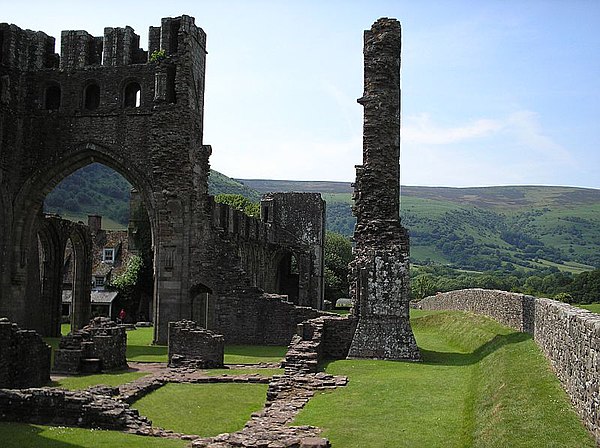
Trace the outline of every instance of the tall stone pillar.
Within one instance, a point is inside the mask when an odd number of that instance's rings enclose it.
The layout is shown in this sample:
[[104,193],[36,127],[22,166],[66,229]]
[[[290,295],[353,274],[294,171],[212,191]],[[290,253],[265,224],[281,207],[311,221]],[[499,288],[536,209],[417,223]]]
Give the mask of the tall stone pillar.
[[363,164],[356,167],[356,181],[354,185],[354,202],[353,212],[357,219],[354,235],[355,244],[355,260],[350,264],[351,294],[358,323],[348,356],[354,358],[398,359],[419,360],[420,356],[409,321],[409,238],[406,229],[401,226],[399,215],[400,95],[400,70],[401,28],[398,20],[383,18],[375,22],[370,30],[364,32],[364,96],[357,101],[364,106],[363,152]]

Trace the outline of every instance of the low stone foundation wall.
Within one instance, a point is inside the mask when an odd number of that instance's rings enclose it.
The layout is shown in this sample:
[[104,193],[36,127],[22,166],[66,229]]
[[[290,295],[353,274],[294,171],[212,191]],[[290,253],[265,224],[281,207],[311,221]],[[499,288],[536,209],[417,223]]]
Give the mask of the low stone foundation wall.
[[206,329],[199,327],[195,322],[186,320],[175,322],[169,322],[168,333],[168,351],[169,367],[180,367],[185,366],[199,369],[223,367],[224,355],[224,337]]
[[50,380],[50,371],[51,349],[42,339],[38,333],[32,330],[23,330],[5,318],[0,318],[0,388],[14,388],[37,387],[48,384]]
[[96,372],[102,370],[115,370],[127,368],[126,353],[127,340],[126,329],[108,318],[102,317],[93,318],[88,325],[77,331],[61,338],[58,350],[55,351],[55,358],[54,371],[59,372],[77,373],[82,372]]
[[298,325],[296,334],[292,338],[283,364],[286,375],[294,375],[300,373],[316,373],[318,369],[318,364],[323,358],[334,359],[345,359],[348,354],[357,322],[354,317],[324,316],[305,321]]
[[593,434],[600,446],[600,315],[553,300],[500,291],[476,289],[469,289],[442,293],[425,298],[416,304],[417,308],[428,310],[460,310],[488,316],[511,328],[532,334],[536,343],[548,358],[563,386],[584,423]]
[[315,318],[321,315],[331,315],[327,313],[308,307],[297,306],[284,300],[285,296],[265,294],[259,294],[242,297],[220,297],[214,305],[214,318],[211,322],[210,329],[223,335],[227,344],[288,345],[298,324],[306,320]]
[[138,410],[130,408],[128,404],[116,400],[107,395],[101,394],[99,389],[87,391],[69,391],[51,388],[32,388],[16,390],[0,389],[0,421],[15,421],[40,424],[45,424],[107,429],[135,431],[143,427],[151,427],[151,422],[144,417],[139,416]]

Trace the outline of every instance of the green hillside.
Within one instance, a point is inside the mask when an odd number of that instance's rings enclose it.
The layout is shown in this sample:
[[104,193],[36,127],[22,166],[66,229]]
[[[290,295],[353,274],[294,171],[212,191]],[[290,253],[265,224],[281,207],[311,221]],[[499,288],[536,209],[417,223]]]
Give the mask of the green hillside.
[[[600,190],[567,187],[521,186],[462,188],[402,186],[401,218],[411,235],[411,257],[414,264],[443,264],[459,269],[482,272],[493,270],[508,273],[523,270],[552,272],[558,270],[577,273],[600,267]],[[96,213],[125,227],[127,221],[130,184],[120,175],[100,164],[92,164],[76,172],[64,180],[47,196],[45,207],[47,211],[84,219],[87,213]],[[347,235],[352,235],[355,220],[351,212],[351,184],[346,182],[259,180],[235,180],[213,170],[208,181],[211,194],[228,193],[239,194],[258,202],[261,193],[276,191],[321,192],[327,203],[327,225],[329,230]]]
[[[401,218],[411,235],[411,255],[414,262],[423,264],[432,263],[451,265],[458,268],[477,271],[502,270],[510,273],[516,269],[543,270],[559,269],[566,272],[579,273],[600,266],[600,190],[567,187],[521,186],[462,188],[403,186],[401,192]],[[241,180],[244,184],[261,192],[272,191],[321,191],[327,203],[327,223],[330,230],[348,235],[352,234],[355,221],[351,213],[351,188],[349,183],[252,180]]]
[[[56,213],[68,219],[87,222],[87,214],[98,214],[103,216],[103,227],[110,229],[126,228],[129,217],[129,201],[132,185],[120,174],[100,163],[94,163],[78,170],[63,180],[47,195],[44,206],[44,211],[48,213]],[[260,193],[218,172],[211,170],[209,178],[209,192],[214,195],[222,193],[233,194],[240,194],[254,201],[260,201]]]

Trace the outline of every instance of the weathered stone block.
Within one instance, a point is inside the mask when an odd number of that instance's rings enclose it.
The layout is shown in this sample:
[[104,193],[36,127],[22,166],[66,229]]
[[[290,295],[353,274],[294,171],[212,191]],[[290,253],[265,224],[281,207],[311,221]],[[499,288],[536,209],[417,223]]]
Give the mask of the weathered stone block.
[[55,351],[55,361],[54,370],[58,372],[65,372],[72,373],[81,372],[84,366],[88,369],[93,368],[108,371],[128,368],[126,359],[127,337],[125,328],[105,317],[96,317],[87,326],[61,338],[59,349]]
[[14,388],[37,387],[47,384],[50,380],[50,363],[51,349],[34,330],[23,330],[6,318],[0,318],[0,388]]
[[170,367],[181,367],[183,366],[201,369],[208,368],[218,368],[223,366],[224,354],[224,340],[223,336],[206,329],[199,327],[195,322],[187,320],[181,320],[181,321],[169,323],[169,336],[168,355]]

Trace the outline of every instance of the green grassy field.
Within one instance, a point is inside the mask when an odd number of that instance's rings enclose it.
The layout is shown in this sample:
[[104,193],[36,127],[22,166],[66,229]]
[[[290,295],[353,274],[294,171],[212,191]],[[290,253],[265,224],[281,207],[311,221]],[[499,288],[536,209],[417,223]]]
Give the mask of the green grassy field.
[[64,377],[52,382],[51,387],[58,387],[70,390],[77,390],[86,388],[93,385],[97,385],[118,386],[134,380],[146,375],[147,373],[135,371],[136,372],[126,371],[118,371],[99,374],[74,376]]
[[358,447],[595,447],[594,443],[571,407],[566,395],[530,336],[512,331],[486,318],[453,312],[431,313],[415,312],[412,320],[415,334],[424,358],[422,363],[346,360],[330,362],[324,366],[328,373],[348,376],[350,380],[348,387],[318,394],[301,413],[295,423],[316,425],[324,428],[324,435],[330,439],[333,446]]
[[[143,362],[168,362],[167,346],[152,345],[153,333],[153,327],[146,327],[127,332],[128,337],[127,358],[130,361]],[[226,345],[224,359],[225,364],[255,364],[263,362],[279,362],[284,356],[288,347],[282,346],[262,346],[240,345]]]
[[[321,426],[333,445],[346,448],[359,447],[595,447],[594,442],[579,420],[548,363],[529,335],[515,332],[484,317],[456,312],[428,312],[411,310],[411,322],[424,359],[421,363],[363,360],[345,360],[328,362],[322,366],[329,373],[349,376],[349,385],[334,391],[319,392],[299,415],[295,423]],[[160,426],[180,432],[210,434],[239,429],[253,410],[259,409],[264,401],[266,388],[246,389],[248,385],[225,385],[223,390],[187,385],[169,385],[158,390],[136,403],[135,407]],[[12,446],[60,447],[67,446],[141,446],[138,438],[108,431],[75,430],[31,425],[2,423],[0,427],[0,437]],[[235,348],[230,354],[248,359],[278,357],[280,352],[259,349]],[[134,333],[131,340],[139,344],[147,340],[147,332]],[[147,446],[183,446],[160,441],[149,438]],[[251,370],[220,370],[213,373],[255,373]],[[127,373],[118,373],[111,380],[130,380]],[[86,376],[72,381],[90,381],[95,376]],[[228,416],[222,416],[220,406],[232,413]],[[63,387],[84,387],[82,383],[69,385]],[[242,392],[228,386],[243,386]],[[276,368],[267,374],[280,373]]]
[[4,448],[113,448],[117,447],[138,448],[182,448],[188,445],[188,441],[139,436],[115,431],[95,430],[75,428],[46,426],[7,422],[0,422],[0,435],[1,441],[0,445]]
[[225,432],[232,432],[242,428],[253,412],[262,409],[266,398],[267,384],[179,384],[169,383],[139,400],[132,405],[142,414],[150,418],[154,425],[179,432],[204,436],[213,436]]
[[600,314],[600,303],[591,303],[593,304],[581,305],[575,305],[581,308],[586,309],[595,313],[596,313]]

